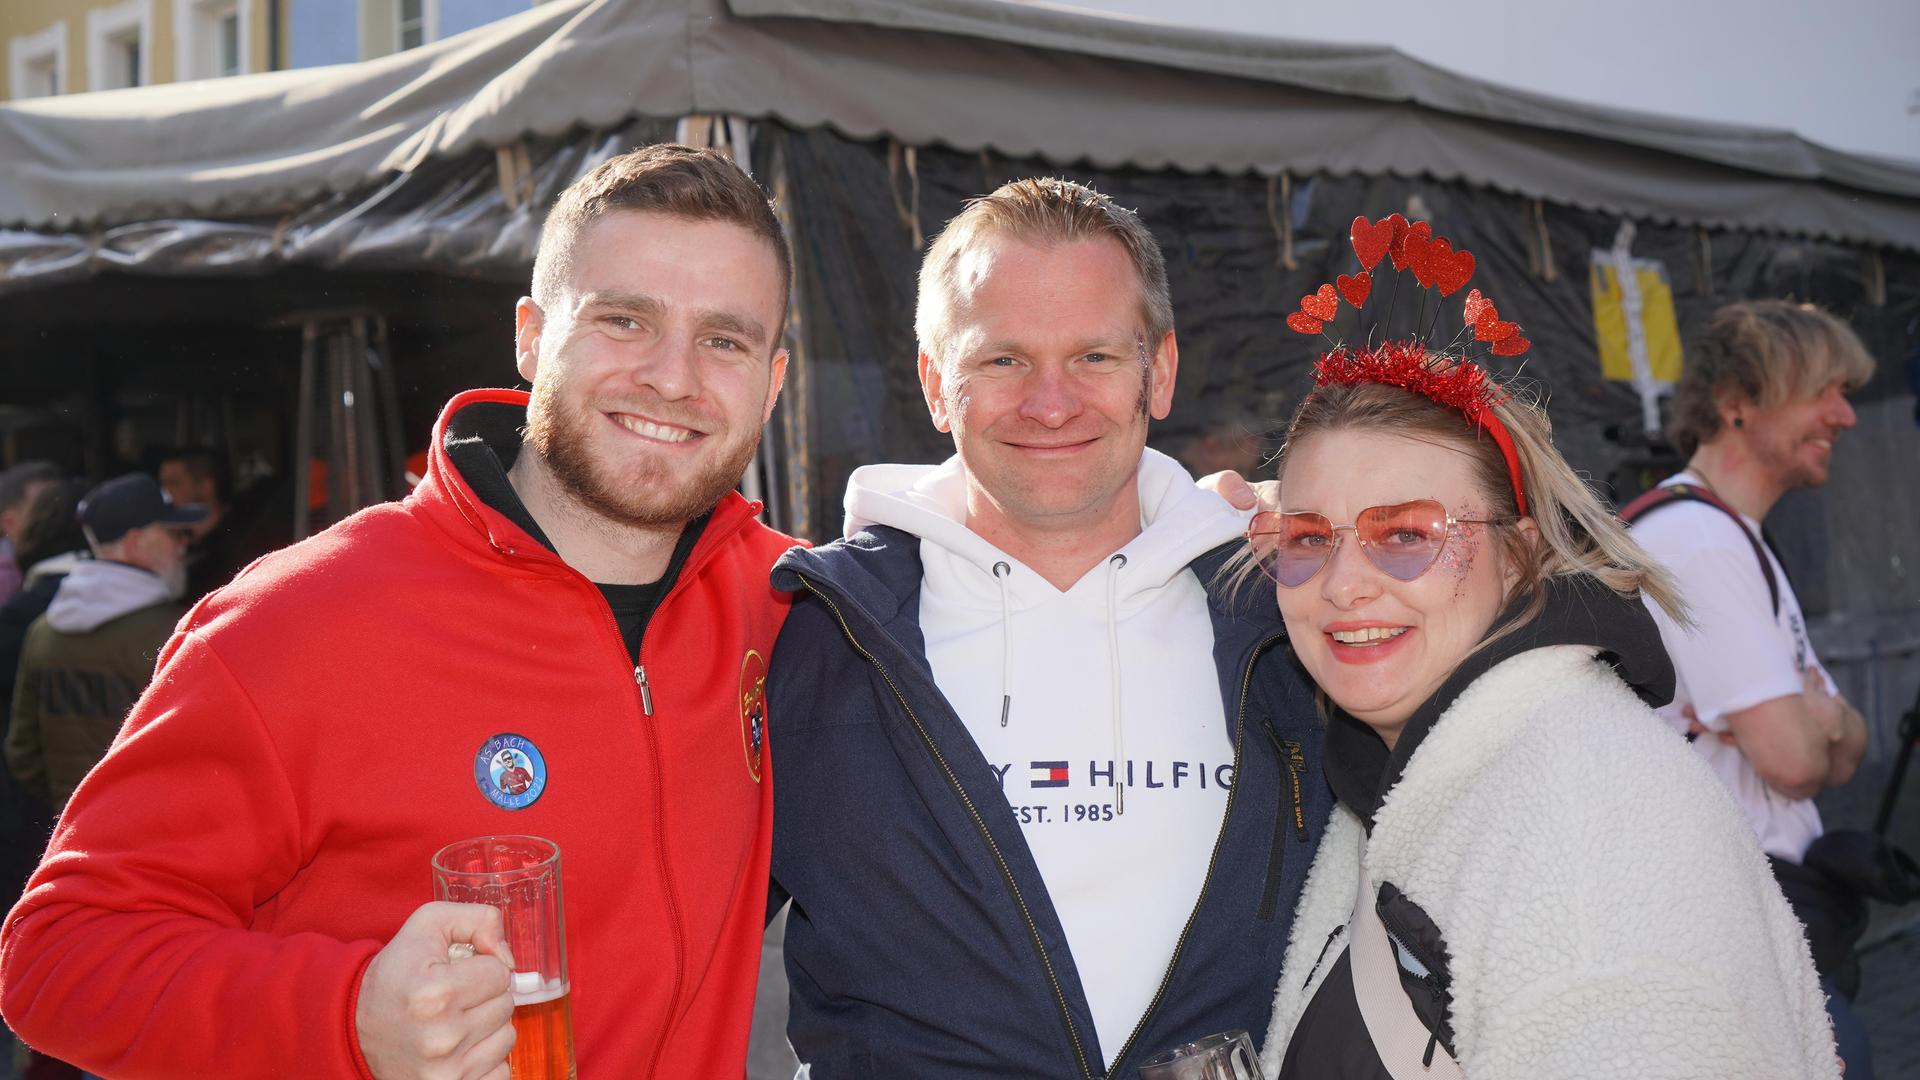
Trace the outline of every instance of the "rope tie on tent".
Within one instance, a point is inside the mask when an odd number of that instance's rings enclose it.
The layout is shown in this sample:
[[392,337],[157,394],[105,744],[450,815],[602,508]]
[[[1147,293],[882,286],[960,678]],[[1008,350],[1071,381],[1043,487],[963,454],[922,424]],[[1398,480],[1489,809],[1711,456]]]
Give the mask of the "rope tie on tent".
[[286,244],[287,235],[292,221],[292,215],[282,215],[276,223],[271,241],[271,249],[276,258],[285,260],[288,255]]
[[1544,206],[1542,200],[1534,199],[1532,209],[1532,223],[1538,240],[1539,252],[1539,275],[1543,281],[1552,282],[1557,280],[1557,273],[1552,252],[1550,236],[1544,213]]
[[500,146],[495,149],[497,182],[508,211],[516,211],[521,204],[518,162],[511,146]]
[[[1267,216],[1280,244],[1280,252],[1276,263],[1279,268],[1291,271],[1297,268],[1298,264],[1293,251],[1293,237],[1291,217],[1291,188],[1289,175],[1283,171],[1276,177],[1269,177],[1267,181]],[[1286,213],[1280,210],[1286,206]]]
[[[888,158],[889,186],[897,214],[902,224],[907,229],[914,251],[923,247],[924,239],[919,222],[919,184],[916,147],[910,146],[902,147],[898,140],[890,140]],[[904,203],[900,196],[898,175],[903,165],[908,176],[909,196]]]
[[1884,262],[1878,249],[1871,249],[1866,253],[1864,271],[1864,283],[1867,302],[1876,308],[1885,306],[1887,301],[1886,280]]

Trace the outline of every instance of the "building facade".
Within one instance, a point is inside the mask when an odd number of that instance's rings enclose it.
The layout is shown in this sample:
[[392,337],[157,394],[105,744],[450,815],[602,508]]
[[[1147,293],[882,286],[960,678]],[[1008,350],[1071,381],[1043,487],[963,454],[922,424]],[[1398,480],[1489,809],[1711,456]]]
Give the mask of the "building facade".
[[528,9],[541,0],[278,0],[286,6],[288,29],[288,67],[306,67],[371,59],[445,38]]
[[529,8],[540,0],[0,0],[0,42],[6,43],[0,66],[0,99],[7,101],[371,59],[438,40]]

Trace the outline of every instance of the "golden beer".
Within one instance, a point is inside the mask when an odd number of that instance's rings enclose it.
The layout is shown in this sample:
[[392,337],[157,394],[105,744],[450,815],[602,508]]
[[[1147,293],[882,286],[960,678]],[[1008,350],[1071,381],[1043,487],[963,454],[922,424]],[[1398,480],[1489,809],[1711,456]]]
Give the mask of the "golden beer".
[[576,1080],[569,983],[567,975],[559,848],[551,840],[528,836],[486,836],[447,845],[434,855],[432,865],[436,899],[458,903],[484,904],[500,910],[503,931],[515,965],[511,985],[514,1007],[512,1019],[516,1040],[507,1060],[513,1080]]
[[575,1080],[576,1074],[572,1040],[570,996],[567,985],[563,983],[556,987],[523,994],[516,989],[512,1022],[516,1033],[516,1040],[508,1061],[513,1080]]

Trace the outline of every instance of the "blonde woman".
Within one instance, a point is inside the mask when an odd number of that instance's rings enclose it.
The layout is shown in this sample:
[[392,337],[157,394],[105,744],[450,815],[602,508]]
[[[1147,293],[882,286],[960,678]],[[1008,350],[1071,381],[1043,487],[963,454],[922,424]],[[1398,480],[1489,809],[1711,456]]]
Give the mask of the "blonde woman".
[[1327,771],[1338,802],[1297,911],[1262,1057],[1268,1076],[1285,1080],[1467,1076],[1477,1080],[1600,1077],[1833,1077],[1839,1068],[1808,949],[1742,816],[1679,736],[1652,713],[1672,695],[1673,672],[1640,594],[1685,619],[1668,577],[1627,536],[1554,448],[1545,411],[1493,384],[1479,366],[1408,341],[1357,352],[1338,346],[1318,363],[1318,383],[1290,421],[1278,472],[1249,528],[1250,555],[1272,580],[1294,651],[1325,697]]

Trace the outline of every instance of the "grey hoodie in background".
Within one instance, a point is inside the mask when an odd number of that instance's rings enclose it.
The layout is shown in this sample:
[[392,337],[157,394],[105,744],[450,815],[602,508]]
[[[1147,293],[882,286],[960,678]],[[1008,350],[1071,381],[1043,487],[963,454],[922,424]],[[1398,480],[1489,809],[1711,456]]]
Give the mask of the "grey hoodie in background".
[[97,559],[78,562],[62,581],[46,613],[29,627],[22,650],[6,747],[7,766],[27,791],[60,807],[113,743],[129,710],[152,679],[158,655],[186,610],[165,578],[130,565]]

